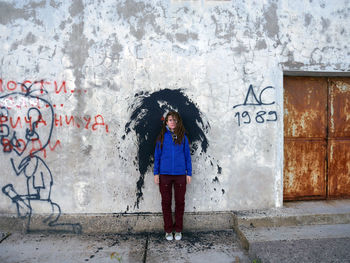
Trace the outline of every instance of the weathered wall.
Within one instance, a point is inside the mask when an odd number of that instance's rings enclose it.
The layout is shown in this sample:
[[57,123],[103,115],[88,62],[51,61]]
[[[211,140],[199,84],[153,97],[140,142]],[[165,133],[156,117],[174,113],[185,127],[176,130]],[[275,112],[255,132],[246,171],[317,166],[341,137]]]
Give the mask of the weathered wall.
[[[186,211],[224,211],[282,206],[283,134],[283,70],[349,72],[350,6],[349,1],[281,1],[72,1],[0,1],[1,70],[0,100],[2,115],[1,146],[0,213],[48,213],[52,210],[73,213],[160,212],[160,194],[154,183],[151,163],[155,137],[160,128],[160,119],[167,109],[179,110],[190,133],[193,149],[193,183],[188,187]],[[33,179],[40,192],[34,194],[29,209],[25,196],[22,204],[17,195],[27,195]]]

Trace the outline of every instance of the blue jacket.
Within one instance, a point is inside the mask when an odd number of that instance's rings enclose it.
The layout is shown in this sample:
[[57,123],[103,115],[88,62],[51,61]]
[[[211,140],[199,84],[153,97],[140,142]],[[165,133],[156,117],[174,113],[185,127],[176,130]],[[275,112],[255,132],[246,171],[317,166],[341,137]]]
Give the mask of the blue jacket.
[[154,160],[154,175],[160,174],[171,175],[185,175],[192,176],[192,169],[190,152],[189,143],[187,138],[185,135],[181,145],[175,143],[172,138],[172,134],[168,129],[164,135],[163,147],[161,150],[161,142],[157,141],[155,149]]

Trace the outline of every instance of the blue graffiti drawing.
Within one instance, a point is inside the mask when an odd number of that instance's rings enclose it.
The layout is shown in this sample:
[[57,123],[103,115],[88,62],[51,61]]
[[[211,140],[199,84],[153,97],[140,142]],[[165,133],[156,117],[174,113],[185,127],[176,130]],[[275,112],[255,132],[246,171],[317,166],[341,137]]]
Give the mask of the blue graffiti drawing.
[[[239,127],[242,124],[248,124],[252,123],[254,119],[257,124],[260,124],[268,122],[277,122],[277,112],[273,110],[269,111],[262,110],[255,112],[250,112],[246,110],[241,111],[237,111],[234,116],[237,117],[237,123]],[[265,106],[274,105],[276,101],[268,102],[264,101],[262,97],[265,91],[271,89],[275,89],[274,87],[270,86],[265,87],[260,93],[259,96],[256,95],[252,85],[250,85],[243,103],[233,106],[233,109],[240,107],[244,108],[252,106]],[[255,114],[255,119],[254,117]]]
[[10,182],[2,187],[2,192],[16,205],[18,218],[27,219],[26,230],[32,232],[31,223],[34,207],[40,206],[46,208],[45,214],[49,214],[41,222],[45,225],[49,227],[44,230],[80,233],[82,229],[79,223],[75,224],[58,222],[61,214],[61,209],[59,205],[51,200],[51,194],[53,183],[53,175],[43,159],[38,156],[38,152],[43,151],[50,141],[53,129],[54,112],[51,104],[40,96],[45,92],[42,90],[31,90],[31,86],[27,87],[22,84],[27,92],[14,92],[6,95],[0,96],[0,144],[3,149],[3,154],[8,155],[15,176],[25,178],[26,191],[23,194],[23,189],[19,190]]
[[[244,104],[238,104],[232,107],[235,108],[241,106],[248,106],[248,105],[252,106],[271,105],[275,104],[275,102],[270,102],[268,103],[263,101],[262,96],[265,91],[269,89],[274,89],[274,87],[270,86],[265,87],[260,93],[258,99],[255,93],[252,85],[249,86],[244,102],[242,103]],[[249,101],[250,99],[250,103]]]

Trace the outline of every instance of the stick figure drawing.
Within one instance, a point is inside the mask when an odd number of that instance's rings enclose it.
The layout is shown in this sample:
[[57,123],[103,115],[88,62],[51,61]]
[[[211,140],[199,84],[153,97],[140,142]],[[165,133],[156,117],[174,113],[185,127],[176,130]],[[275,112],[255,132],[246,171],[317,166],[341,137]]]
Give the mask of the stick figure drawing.
[[[12,202],[16,206],[18,218],[26,219],[26,232],[34,231],[31,226],[32,216],[38,206],[44,217],[38,228],[53,231],[61,231],[66,232],[81,233],[83,227],[78,223],[63,223],[59,220],[61,213],[61,207],[51,199],[51,195],[54,182],[52,174],[46,163],[42,158],[38,156],[39,152],[45,150],[50,141],[53,129],[54,111],[51,103],[42,97],[45,92],[42,90],[31,90],[31,87],[27,87],[22,84],[26,91],[24,92],[14,92],[6,95],[0,96],[0,148],[9,161],[14,173],[13,182],[7,182],[2,187],[2,191]],[[22,181],[23,187],[16,187],[15,182]],[[13,124],[16,119],[16,125]]]

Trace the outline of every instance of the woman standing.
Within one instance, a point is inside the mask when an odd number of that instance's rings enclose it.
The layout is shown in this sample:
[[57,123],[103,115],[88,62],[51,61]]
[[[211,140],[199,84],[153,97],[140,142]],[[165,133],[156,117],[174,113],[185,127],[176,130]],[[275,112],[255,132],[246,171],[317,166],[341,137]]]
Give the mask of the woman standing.
[[[169,112],[166,116],[160,133],[157,139],[154,158],[154,180],[156,184],[159,184],[162,201],[161,200],[166,240],[173,240],[173,232],[175,229],[175,240],[181,240],[182,236],[183,222],[183,218],[185,203],[186,184],[191,183],[192,170],[189,141],[185,133],[186,132],[180,116],[177,112]],[[174,184],[175,196],[175,224],[173,225],[171,206],[172,202],[172,190]]]

